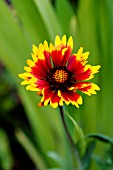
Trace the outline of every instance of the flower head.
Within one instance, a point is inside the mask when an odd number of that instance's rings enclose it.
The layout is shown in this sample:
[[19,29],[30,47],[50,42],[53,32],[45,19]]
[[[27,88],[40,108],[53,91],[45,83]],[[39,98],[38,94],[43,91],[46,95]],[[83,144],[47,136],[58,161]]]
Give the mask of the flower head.
[[77,107],[79,107],[79,104],[82,104],[82,98],[78,91],[80,91],[90,96],[92,94],[96,94],[96,90],[99,90],[99,87],[95,84],[88,81],[89,80],[93,78],[95,73],[97,73],[101,65],[93,66],[86,64],[88,58],[89,52],[87,52],[83,53],[83,48],[81,47],[76,54],[72,54],[73,46],[73,40],[71,36],[69,38],[67,42],[66,39],[66,35],[63,36],[61,40],[58,34],[55,39],[55,44],[54,46],[51,42],[49,46],[46,40],[44,43],[40,43],[38,47],[37,48],[34,44],[33,47],[32,60],[28,59],[27,62],[27,66],[24,67],[25,73],[19,74],[20,78],[24,79],[21,83],[21,85],[27,85],[26,90],[37,91],[37,94],[42,96],[41,101],[39,104],[40,106],[44,105],[45,106],[49,104],[55,109],[58,105],[62,106],[65,102],[67,105],[71,103]]

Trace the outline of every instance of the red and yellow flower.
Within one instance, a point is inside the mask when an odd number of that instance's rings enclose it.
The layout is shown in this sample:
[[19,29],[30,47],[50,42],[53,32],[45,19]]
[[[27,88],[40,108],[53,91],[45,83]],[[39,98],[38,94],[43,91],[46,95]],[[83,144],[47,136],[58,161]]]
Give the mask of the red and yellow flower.
[[89,52],[87,52],[83,53],[83,48],[81,47],[76,54],[72,54],[73,46],[73,40],[71,35],[68,40],[67,42],[66,39],[66,35],[63,36],[61,40],[58,34],[55,39],[55,44],[54,46],[51,42],[49,46],[46,40],[44,43],[40,43],[38,47],[37,48],[34,44],[33,47],[32,60],[29,59],[26,61],[28,66],[24,66],[25,73],[19,74],[19,77],[23,79],[23,80],[20,85],[27,85],[26,90],[37,91],[37,94],[42,96],[41,101],[38,105],[43,105],[45,106],[49,104],[55,109],[58,105],[62,106],[64,104],[63,103],[75,105],[77,108],[81,103],[82,105],[82,98],[78,91],[80,91],[90,96],[92,94],[96,94],[96,90],[99,90],[99,87],[95,84],[88,81],[89,80],[93,78],[95,73],[97,73],[100,67],[100,65],[94,66],[89,65],[91,64],[87,64],[87,60],[88,58]]

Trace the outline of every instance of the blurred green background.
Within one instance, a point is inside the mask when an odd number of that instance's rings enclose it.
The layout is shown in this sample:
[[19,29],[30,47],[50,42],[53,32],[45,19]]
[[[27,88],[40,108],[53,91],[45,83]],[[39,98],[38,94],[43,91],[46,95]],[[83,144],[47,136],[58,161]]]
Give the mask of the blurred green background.
[[[89,62],[93,65],[101,65],[101,71],[94,77],[93,82],[98,84],[101,89],[97,95],[93,95],[90,97],[83,95],[84,102],[82,106],[78,109],[73,106],[65,106],[65,112],[69,112],[72,117],[76,120],[83,131],[84,135],[91,133],[101,133],[110,137],[113,138],[113,0],[33,0],[12,0],[10,1],[0,0],[0,170],[17,170],[48,169],[61,168],[61,170],[68,170],[73,169],[73,160],[60,118],[59,111],[58,109],[53,109],[48,106],[39,108],[36,104],[41,100],[35,93],[27,91],[20,84],[21,81],[17,75],[23,72],[23,67],[27,58],[31,58],[32,44],[37,45],[45,40],[53,42],[56,35],[62,36],[62,35],[66,34],[68,38],[72,34],[74,41],[74,53],[82,46],[85,51],[90,51]],[[95,152],[91,158],[90,164],[86,169],[96,170],[100,169],[105,170],[112,169],[113,149],[110,150],[112,157],[108,156],[109,144],[97,142]],[[77,140],[77,134],[73,132],[74,127],[68,119],[66,119],[71,135]]]

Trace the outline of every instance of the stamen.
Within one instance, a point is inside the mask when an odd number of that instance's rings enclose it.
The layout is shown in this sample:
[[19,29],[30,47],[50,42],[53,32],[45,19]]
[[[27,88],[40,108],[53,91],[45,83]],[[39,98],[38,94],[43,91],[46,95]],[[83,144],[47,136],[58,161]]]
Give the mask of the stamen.
[[53,75],[53,79],[57,82],[60,83],[64,83],[68,78],[68,74],[65,70],[61,69],[58,70],[57,69]]

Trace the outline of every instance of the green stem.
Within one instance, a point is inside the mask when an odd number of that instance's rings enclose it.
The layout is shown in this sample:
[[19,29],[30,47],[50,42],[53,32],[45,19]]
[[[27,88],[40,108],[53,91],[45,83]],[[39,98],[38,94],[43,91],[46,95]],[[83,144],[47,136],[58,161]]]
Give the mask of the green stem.
[[82,165],[79,155],[77,148],[75,145],[75,143],[73,141],[71,136],[69,132],[65,121],[63,107],[61,106],[59,106],[60,110],[60,113],[63,125],[68,139],[73,151],[74,151],[74,152],[76,156],[76,158],[78,162],[78,166],[79,170],[82,170],[82,168],[83,170]]
[[60,113],[63,124],[66,134],[70,143],[73,149],[74,146],[74,143],[71,137],[66,124],[64,116],[63,107],[62,106],[58,106],[60,107]]

